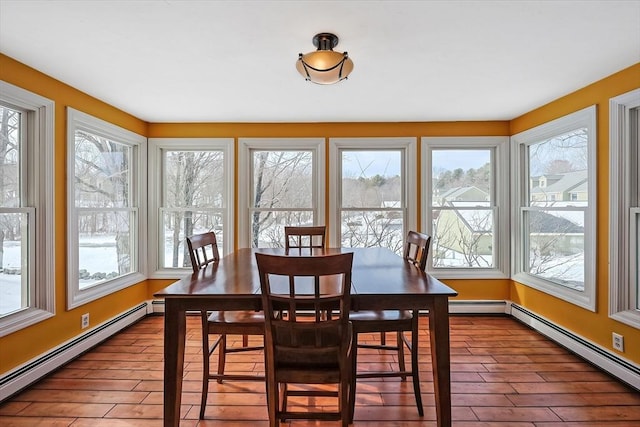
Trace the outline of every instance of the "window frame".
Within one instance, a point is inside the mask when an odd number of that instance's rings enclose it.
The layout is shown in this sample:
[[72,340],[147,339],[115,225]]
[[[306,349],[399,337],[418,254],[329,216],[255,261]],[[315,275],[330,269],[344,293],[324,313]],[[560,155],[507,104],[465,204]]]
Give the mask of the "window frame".
[[[634,162],[640,161],[640,149],[636,144],[635,153],[632,148],[632,139],[631,126],[638,126],[632,123],[633,117],[637,121],[640,114],[640,88],[609,99],[609,122],[610,138],[609,155],[610,163],[609,170],[610,178],[609,193],[611,201],[609,211],[609,317],[640,330],[640,320],[638,278],[638,265],[631,262],[638,259],[637,249],[640,244],[637,225],[640,214],[640,186],[638,182],[639,172],[632,167]],[[635,129],[635,136],[640,135],[640,129]]]
[[[591,311],[596,311],[596,255],[597,223],[597,161],[596,157],[597,137],[596,106],[593,105],[526,130],[511,137],[511,171],[512,229],[512,271],[511,278],[515,281]],[[527,239],[523,237],[524,227],[521,210],[529,206],[528,201],[529,171],[526,147],[574,130],[581,127],[587,128],[588,207],[585,208],[584,239],[584,291],[575,290],[525,272],[523,268],[524,251]]]
[[26,201],[29,206],[18,208],[30,212],[29,228],[34,231],[29,233],[28,242],[30,254],[29,267],[30,283],[28,307],[4,316],[0,317],[0,337],[4,336],[55,316],[55,214],[54,210],[55,178],[54,154],[55,150],[54,128],[55,124],[55,103],[51,100],[4,81],[0,81],[0,99],[4,102],[25,111],[27,138],[26,156],[23,160],[27,165],[20,179],[26,179]]
[[149,169],[148,184],[149,229],[156,232],[149,232],[149,277],[153,279],[170,279],[182,277],[186,273],[191,273],[191,268],[168,268],[160,265],[160,241],[158,237],[163,234],[161,210],[164,206],[163,155],[163,150],[182,151],[222,151],[224,156],[225,179],[224,188],[226,194],[223,231],[224,236],[222,254],[232,253],[234,246],[234,181],[235,171],[234,138],[149,138]]
[[285,137],[281,138],[238,138],[238,145],[238,199],[238,248],[251,247],[250,219],[252,186],[253,178],[252,160],[251,156],[253,150],[268,151],[311,151],[313,156],[313,195],[312,199],[315,203],[313,214],[317,225],[323,225],[325,221],[325,177],[326,173],[325,138],[290,138]]
[[403,192],[402,196],[405,203],[403,215],[403,240],[409,230],[417,230],[418,223],[417,218],[417,184],[419,179],[417,165],[417,138],[413,137],[358,137],[354,138],[329,138],[329,185],[331,190],[329,196],[329,205],[331,209],[329,217],[330,241],[334,245],[340,245],[341,240],[342,186],[342,150],[349,150],[366,151],[385,150],[392,151],[399,150],[403,151],[402,159],[404,174]]
[[[143,196],[147,186],[146,172],[147,149],[147,139],[143,136],[73,108],[67,106],[67,310],[72,309],[136,284],[146,279],[147,251],[146,239],[147,231],[146,197]],[[130,188],[134,194],[130,197],[132,202],[130,209],[136,212],[136,223],[130,227],[134,237],[134,246],[131,252],[136,257],[132,261],[133,267],[132,272],[84,289],[79,288],[78,266],[79,250],[79,240],[76,227],[78,215],[75,205],[75,134],[78,129],[107,138],[128,146],[132,147],[131,178]]]
[[422,162],[424,169],[422,184],[423,204],[423,228],[428,234],[433,235],[432,184],[432,150],[492,150],[493,197],[494,225],[494,242],[497,247],[495,256],[496,260],[493,268],[483,268],[473,267],[457,268],[447,267],[437,268],[433,266],[433,252],[430,251],[427,264],[427,270],[437,278],[448,279],[504,279],[510,277],[509,198],[508,172],[509,168],[509,136],[468,137],[430,137],[422,136],[421,140],[422,148]]

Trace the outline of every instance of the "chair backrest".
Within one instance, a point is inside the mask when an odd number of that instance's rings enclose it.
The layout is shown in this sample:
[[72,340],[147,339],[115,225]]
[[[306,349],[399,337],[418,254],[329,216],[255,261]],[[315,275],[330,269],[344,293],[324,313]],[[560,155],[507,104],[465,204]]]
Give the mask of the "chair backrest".
[[318,365],[333,363],[334,368],[338,361],[345,360],[350,344],[349,316],[350,306],[351,276],[353,253],[303,257],[290,257],[255,253],[259,274],[266,327],[265,332],[265,349],[266,371],[296,367],[302,369],[318,369]]
[[217,262],[220,259],[215,232],[206,232],[208,233],[198,234],[186,238],[192,267],[194,272],[196,272],[211,263]]
[[284,230],[285,232],[285,248],[287,251],[292,248],[325,248],[326,232],[326,226],[285,226]]
[[409,231],[405,243],[404,258],[422,270],[425,270],[427,261],[431,238],[429,235],[413,231]]

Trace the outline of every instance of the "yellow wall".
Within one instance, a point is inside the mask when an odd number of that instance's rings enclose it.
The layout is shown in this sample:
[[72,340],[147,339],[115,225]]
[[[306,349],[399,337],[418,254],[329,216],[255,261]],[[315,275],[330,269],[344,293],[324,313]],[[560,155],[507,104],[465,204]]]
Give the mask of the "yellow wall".
[[608,318],[609,290],[608,270],[609,250],[609,207],[616,199],[616,195],[609,195],[609,99],[640,87],[640,63],[532,111],[511,121],[510,135],[512,135],[592,105],[596,105],[597,113],[597,233],[596,268],[597,304],[595,313],[568,303],[515,282],[511,289],[511,300],[565,328],[595,343],[615,352],[612,346],[612,332],[623,334],[625,341],[625,352],[619,355],[640,364],[640,330],[636,329]]
[[[152,297],[153,293],[170,283],[166,280],[149,280],[70,311],[66,311],[65,279],[66,275],[66,171],[65,160],[66,146],[65,107],[69,106],[148,137],[234,137],[282,137],[431,136],[504,136],[516,133],[595,103],[599,105],[598,192],[598,238],[602,248],[598,253],[598,312],[594,314],[508,280],[447,280],[459,293],[458,299],[502,300],[510,299],[607,348],[611,348],[611,330],[624,334],[626,348],[640,348],[640,332],[609,319],[607,315],[607,247],[601,242],[608,242],[608,177],[608,98],[640,86],[640,64],[529,113],[512,121],[480,122],[376,123],[252,123],[146,123],[130,115],[0,54],[0,79],[46,97],[55,101],[55,135],[56,147],[55,170],[56,187],[55,204],[56,226],[56,317],[0,339],[0,375],[80,334],[80,315],[87,312],[91,313],[91,324],[96,325]],[[628,350],[623,356],[640,363],[640,355],[631,355]],[[418,187],[418,202],[421,191]]]
[[0,374],[5,372],[82,333],[80,320],[83,313],[90,313],[91,326],[101,323],[148,299],[148,290],[145,282],[69,311],[66,310],[66,176],[66,115],[65,108],[69,106],[143,135],[147,134],[147,124],[132,116],[24,65],[0,53],[0,79],[55,101],[55,181],[56,185],[55,204],[55,316],[42,322],[4,337],[0,338]]

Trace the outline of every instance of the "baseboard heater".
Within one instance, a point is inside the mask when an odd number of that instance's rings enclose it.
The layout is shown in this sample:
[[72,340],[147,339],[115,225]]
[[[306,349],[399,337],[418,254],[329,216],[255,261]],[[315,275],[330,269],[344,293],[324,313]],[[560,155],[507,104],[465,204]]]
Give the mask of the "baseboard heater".
[[145,302],[101,324],[12,370],[0,377],[0,403],[87,351],[99,344],[121,330],[146,316],[149,304]]

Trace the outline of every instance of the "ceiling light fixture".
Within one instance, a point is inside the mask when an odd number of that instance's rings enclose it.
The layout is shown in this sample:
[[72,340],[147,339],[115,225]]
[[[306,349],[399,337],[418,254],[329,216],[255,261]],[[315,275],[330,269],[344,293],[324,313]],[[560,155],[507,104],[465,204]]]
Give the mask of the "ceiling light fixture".
[[300,53],[296,66],[299,73],[308,81],[315,83],[324,85],[333,84],[346,79],[353,69],[353,62],[348,56],[347,52],[344,53],[333,51],[339,40],[337,36],[331,33],[319,33],[313,37],[312,42],[317,47],[316,51],[304,54]]

